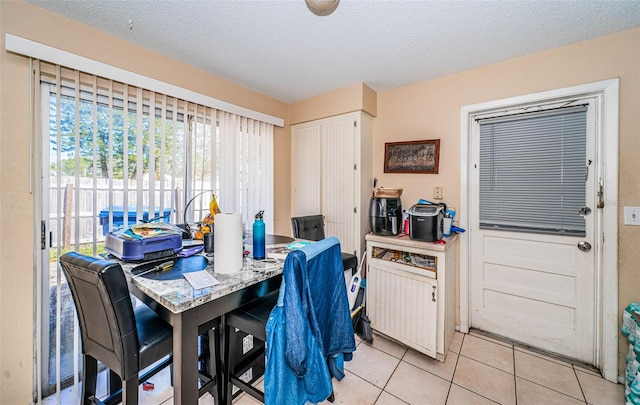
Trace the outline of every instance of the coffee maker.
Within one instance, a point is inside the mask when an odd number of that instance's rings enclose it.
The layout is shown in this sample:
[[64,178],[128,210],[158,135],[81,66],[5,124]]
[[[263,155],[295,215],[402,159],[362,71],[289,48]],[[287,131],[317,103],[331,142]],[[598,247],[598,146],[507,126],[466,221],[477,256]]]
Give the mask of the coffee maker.
[[380,235],[397,235],[401,232],[402,224],[402,206],[400,198],[380,197],[372,197],[370,201],[369,214],[369,223],[371,232]]

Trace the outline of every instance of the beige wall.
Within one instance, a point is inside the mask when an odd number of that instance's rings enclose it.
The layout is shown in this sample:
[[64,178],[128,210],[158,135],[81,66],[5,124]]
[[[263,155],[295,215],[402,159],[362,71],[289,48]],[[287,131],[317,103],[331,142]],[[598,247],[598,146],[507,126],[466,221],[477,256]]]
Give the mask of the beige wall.
[[[423,82],[378,94],[363,84],[357,84],[287,106],[273,99],[153,53],[20,1],[0,1],[0,26],[2,35],[0,55],[0,322],[0,404],[26,404],[31,402],[33,367],[33,255],[28,247],[34,243],[33,218],[35,199],[30,190],[29,107],[28,91],[30,78],[28,60],[4,51],[4,33],[8,32],[139,73],[255,110],[287,119],[287,127],[276,130],[275,145],[276,232],[288,234],[290,210],[290,145],[288,125],[363,109],[374,117],[373,176],[379,178],[379,185],[404,187],[403,204],[408,207],[419,198],[431,199],[433,185],[444,186],[444,200],[452,206],[459,206],[459,116],[460,106],[616,77],[621,77],[620,106],[620,192],[618,206],[640,205],[640,160],[635,157],[640,145],[640,29],[633,30],[442,78]],[[437,175],[383,174],[383,158],[384,142],[441,138],[440,171]],[[632,300],[640,300],[639,248],[640,228],[624,226],[620,221],[619,243],[620,309]]]
[[[402,199],[404,208],[414,204],[418,198],[432,199],[434,186],[439,185],[444,187],[444,201],[458,208],[460,196],[460,108],[466,105],[613,78],[620,77],[620,131],[619,200],[606,202],[620,206],[640,206],[640,160],[637,155],[640,150],[640,28],[477,69],[384,92],[378,93],[378,117],[374,120],[373,177],[378,177],[380,185],[404,188]],[[440,165],[439,174],[383,174],[384,142],[441,138]],[[619,247],[619,312],[631,301],[640,301],[640,251],[638,243],[640,239],[640,227],[624,226],[620,210]],[[619,369],[623,370],[626,347],[621,338]]]
[[377,95],[373,90],[363,83],[357,84],[309,98],[289,105],[289,124],[293,125],[305,122],[333,116],[358,111],[363,111],[375,118],[377,114]]
[[[433,200],[433,186],[443,186],[444,202],[458,208],[460,196],[460,108],[466,105],[620,77],[620,164],[619,195],[617,200],[607,202],[621,206],[640,206],[640,160],[635,156],[640,146],[640,28],[624,32],[436,79],[422,82],[377,94],[364,85],[354,85],[317,96],[289,105],[289,123],[294,124],[363,109],[375,117],[373,137],[373,177],[378,178],[378,186],[403,188],[402,204],[407,209],[420,198]],[[422,139],[441,139],[439,174],[384,174],[383,169],[384,142],[408,141]],[[619,312],[631,301],[640,301],[640,272],[637,265],[640,261],[640,251],[637,247],[640,227],[623,226],[621,212],[619,236]],[[621,337],[619,348],[619,370],[623,371],[626,346]]]
[[[288,108],[287,104],[177,62],[21,1],[0,1],[1,50],[0,57],[0,284],[0,404],[29,404],[32,400],[34,356],[33,347],[34,321],[34,254],[30,248],[34,243],[33,218],[35,198],[30,190],[29,105],[29,91],[30,75],[28,58],[5,52],[4,41],[6,32],[135,72],[244,107],[286,119]],[[287,232],[289,228],[289,197],[290,192],[289,167],[290,150],[288,128],[275,128],[275,192],[277,196],[286,196],[275,212],[276,229],[282,225]]]

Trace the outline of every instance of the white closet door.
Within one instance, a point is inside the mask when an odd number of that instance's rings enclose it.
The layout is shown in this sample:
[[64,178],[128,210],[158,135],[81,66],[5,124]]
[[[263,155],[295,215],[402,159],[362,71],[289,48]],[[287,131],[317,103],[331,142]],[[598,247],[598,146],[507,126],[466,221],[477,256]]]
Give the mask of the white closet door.
[[321,203],[321,129],[321,125],[315,124],[316,125],[301,126],[293,130],[292,145],[292,216],[301,216],[318,214],[322,212]]
[[325,216],[325,227],[326,237],[335,236],[340,240],[342,252],[352,252],[356,250],[355,237],[355,216],[360,214],[354,213],[356,188],[354,175],[355,167],[355,148],[356,132],[355,121],[353,117],[339,117],[323,123],[322,130],[322,205],[322,212]]

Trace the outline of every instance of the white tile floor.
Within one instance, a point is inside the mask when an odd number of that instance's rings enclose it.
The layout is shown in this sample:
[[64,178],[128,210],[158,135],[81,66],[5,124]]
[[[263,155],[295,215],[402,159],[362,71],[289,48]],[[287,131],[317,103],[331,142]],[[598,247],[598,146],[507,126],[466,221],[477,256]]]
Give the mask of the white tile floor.
[[[357,340],[358,345],[352,361],[345,363],[346,377],[341,381],[333,381],[336,400],[334,405],[475,405],[495,404],[512,405],[568,405],[579,404],[602,405],[624,405],[624,387],[605,380],[595,371],[538,354],[520,347],[473,333],[465,335],[456,332],[444,364],[375,334],[371,345]],[[153,392],[141,392],[140,403],[146,405],[172,405],[172,389],[169,385],[168,372],[162,372],[152,380],[156,386]],[[234,401],[234,405],[252,405],[260,403],[247,395],[242,395]],[[74,404],[72,392],[62,396],[61,404]],[[200,405],[212,405],[214,401],[209,395],[200,398]],[[54,396],[42,402],[47,405],[57,403]]]

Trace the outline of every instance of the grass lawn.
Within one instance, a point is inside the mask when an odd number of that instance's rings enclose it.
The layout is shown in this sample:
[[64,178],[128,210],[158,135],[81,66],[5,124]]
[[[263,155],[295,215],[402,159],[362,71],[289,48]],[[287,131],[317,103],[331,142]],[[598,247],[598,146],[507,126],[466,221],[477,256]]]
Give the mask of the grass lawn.
[[[92,256],[99,254],[105,253],[104,242],[96,242],[96,252],[94,253],[93,247],[93,243],[83,244],[79,245],[77,252],[85,255]],[[51,248],[49,251],[50,262],[56,262],[58,259],[58,253],[55,248]],[[76,251],[75,246],[69,246],[61,248],[60,252],[60,256],[68,252]]]

